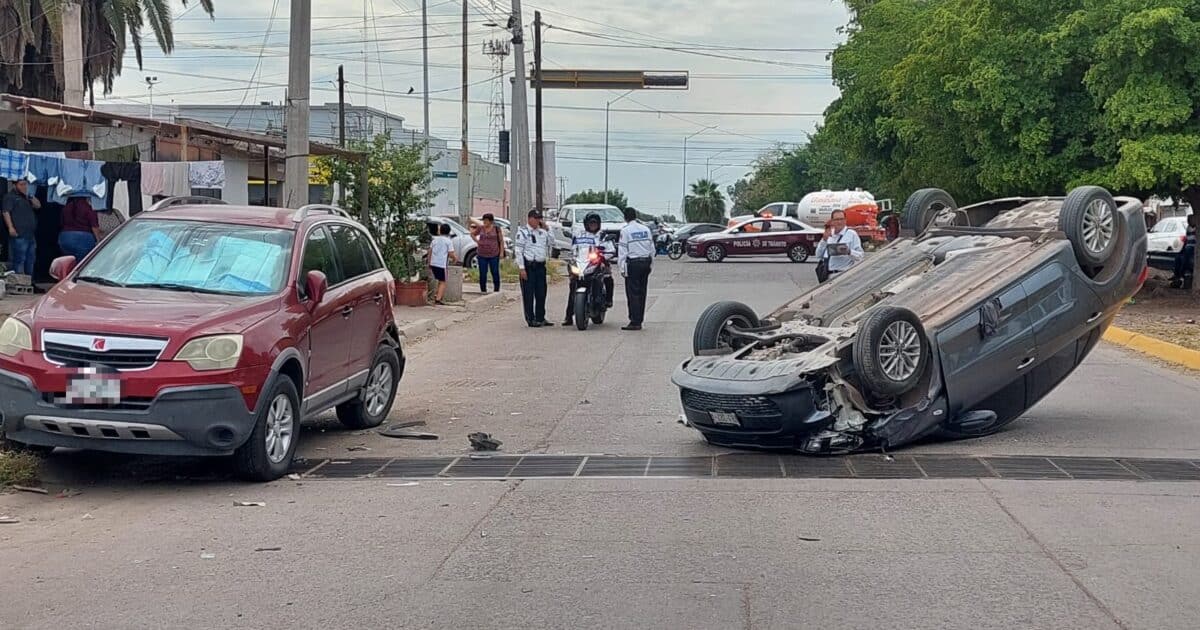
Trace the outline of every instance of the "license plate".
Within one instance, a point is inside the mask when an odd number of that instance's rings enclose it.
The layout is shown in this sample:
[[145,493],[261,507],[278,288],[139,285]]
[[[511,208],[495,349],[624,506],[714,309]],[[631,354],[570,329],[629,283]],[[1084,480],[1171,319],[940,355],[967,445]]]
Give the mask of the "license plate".
[[725,426],[731,426],[740,427],[740,421],[735,413],[727,412],[710,412],[710,416],[715,424]]
[[115,374],[105,373],[92,369],[86,369],[79,374],[68,377],[64,401],[68,404],[85,404],[89,405],[106,404],[118,404],[121,399],[121,382]]

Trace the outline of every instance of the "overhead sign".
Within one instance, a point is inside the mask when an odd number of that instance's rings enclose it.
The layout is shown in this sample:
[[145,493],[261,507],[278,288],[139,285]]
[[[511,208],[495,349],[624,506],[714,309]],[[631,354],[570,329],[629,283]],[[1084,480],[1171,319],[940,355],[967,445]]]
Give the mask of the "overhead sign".
[[[631,89],[666,88],[687,89],[689,81],[688,72],[662,72],[603,70],[550,70],[542,69],[541,74],[542,87],[552,89]],[[536,75],[531,75],[529,79],[532,85],[536,85]]]

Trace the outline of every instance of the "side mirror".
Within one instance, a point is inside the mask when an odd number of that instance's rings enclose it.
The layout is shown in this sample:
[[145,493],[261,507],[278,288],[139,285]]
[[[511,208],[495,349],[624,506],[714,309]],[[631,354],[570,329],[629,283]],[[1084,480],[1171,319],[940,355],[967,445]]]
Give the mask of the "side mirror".
[[308,300],[310,309],[314,308],[322,302],[328,289],[328,281],[326,275],[320,271],[309,271],[305,279]]
[[70,275],[76,265],[77,261],[74,256],[62,256],[53,260],[50,266],[49,273],[54,280],[60,281]]

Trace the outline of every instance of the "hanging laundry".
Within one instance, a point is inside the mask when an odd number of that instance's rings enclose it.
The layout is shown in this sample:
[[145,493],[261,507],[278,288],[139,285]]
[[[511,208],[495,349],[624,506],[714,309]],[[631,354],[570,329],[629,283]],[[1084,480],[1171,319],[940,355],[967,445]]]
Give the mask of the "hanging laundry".
[[22,179],[26,176],[28,165],[28,156],[24,153],[7,149],[0,149],[0,178],[5,180],[14,181]]
[[187,196],[191,195],[191,187],[189,177],[189,162],[177,162],[175,163],[167,163],[164,180],[165,194],[169,196]]
[[27,173],[26,178],[30,183],[45,186],[53,186],[57,185],[64,158],[50,154],[31,154],[28,156]]
[[224,161],[198,161],[189,163],[189,183],[192,188],[209,189],[220,189],[224,188],[226,178]]
[[165,195],[165,180],[166,176],[165,169],[168,163],[156,162],[146,162],[141,164],[141,184],[142,194],[149,197],[160,195]]
[[101,171],[104,163],[96,161],[67,159],[62,161],[57,185],[54,189],[55,202],[65,203],[65,199],[73,197],[91,197],[101,202],[100,207],[106,207],[107,181]]
[[[102,165],[101,172],[108,182],[108,198],[112,209],[122,212],[125,217],[132,217],[142,212],[142,187],[143,171],[142,164],[135,162],[109,162]],[[116,194],[119,189],[120,195]]]
[[105,149],[101,149],[94,151],[94,160],[105,162],[138,162],[140,159],[140,147],[135,143],[130,145]]

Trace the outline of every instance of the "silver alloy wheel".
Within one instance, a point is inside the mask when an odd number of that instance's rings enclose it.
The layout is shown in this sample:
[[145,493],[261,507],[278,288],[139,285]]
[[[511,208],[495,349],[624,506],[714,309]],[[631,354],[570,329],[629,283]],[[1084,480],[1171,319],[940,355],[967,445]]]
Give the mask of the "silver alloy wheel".
[[392,368],[385,362],[381,362],[374,369],[363,393],[363,398],[367,414],[372,417],[377,416],[385,410],[392,393],[393,381]]
[[713,262],[717,262],[721,260],[722,247],[719,245],[710,245],[706,250],[706,257],[709,261]]
[[1089,251],[1097,254],[1106,251],[1113,238],[1115,230],[1114,212],[1105,199],[1096,199],[1091,202],[1084,213],[1082,230],[1084,239],[1084,244]]
[[789,253],[789,257],[793,262],[803,263],[808,259],[809,255],[808,251],[802,246],[792,248]]
[[267,457],[273,463],[277,464],[283,462],[290,450],[295,429],[295,416],[291,400],[286,394],[278,394],[270,405],[266,421],[265,444]]
[[902,382],[912,377],[916,372],[919,366],[922,351],[920,337],[915,327],[907,321],[895,321],[888,326],[881,338],[878,353],[878,357],[883,370],[887,377],[897,382]]

